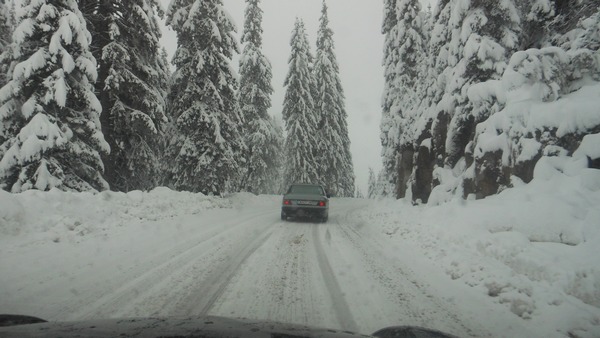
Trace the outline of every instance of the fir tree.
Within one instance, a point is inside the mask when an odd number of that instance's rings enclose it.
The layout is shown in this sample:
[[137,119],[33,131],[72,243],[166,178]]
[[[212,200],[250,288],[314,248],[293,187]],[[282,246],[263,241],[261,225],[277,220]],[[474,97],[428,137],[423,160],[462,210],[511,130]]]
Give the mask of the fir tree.
[[573,44],[573,48],[578,49],[587,49],[594,52],[597,56],[598,60],[596,62],[600,63],[600,7],[598,7],[595,12],[588,18],[580,22],[581,29],[581,33],[575,40]]
[[432,122],[432,135],[434,139],[434,147],[436,152],[443,154],[445,150],[445,143],[447,123],[443,123],[447,118],[445,109],[437,108],[446,89],[450,35],[450,30],[449,23],[451,12],[451,7],[450,0],[440,0],[436,6],[431,18],[431,30],[428,43],[428,63],[426,79],[427,86],[425,114]]
[[[529,1],[517,2],[523,17],[523,41],[520,49],[525,50],[532,48],[541,48],[554,34],[548,31],[549,25],[555,14],[554,0],[533,0]],[[540,27],[544,27],[546,29],[540,29]]]
[[400,129],[401,144],[405,143],[413,137],[409,128],[416,119],[414,113],[421,97],[417,92],[417,87],[421,83],[420,76],[423,76],[423,61],[426,60],[426,44],[427,40],[424,31],[423,19],[420,4],[418,0],[398,0],[396,10],[396,15],[398,23],[392,33],[394,35],[398,50],[398,58],[395,69],[397,80],[395,96],[396,94],[400,103],[394,113],[400,115],[401,122]]
[[6,84],[8,80],[7,75],[9,71],[10,63],[10,56],[9,51],[11,50],[10,45],[12,41],[12,33],[15,25],[14,18],[14,5],[12,2],[5,0],[0,0],[0,88]]
[[262,11],[259,6],[261,0],[246,0],[247,6],[245,13],[245,19],[244,30],[241,42],[245,44],[240,63],[240,79],[239,102],[242,114],[246,122],[245,141],[248,148],[248,169],[244,179],[242,188],[256,194],[273,194],[279,192],[279,169],[282,163],[281,159],[283,142],[283,135],[277,131],[273,120],[267,112],[271,105],[271,96],[273,92],[271,84],[272,75],[271,64],[262,52]]
[[238,130],[242,123],[237,101],[235,95],[238,85],[230,63],[234,53],[239,53],[235,35],[235,26],[223,7],[222,0],[173,0],[167,14],[167,24],[171,25],[177,34],[178,46],[173,61],[177,68],[173,81],[171,92],[171,114],[176,121],[177,127],[182,136],[181,148],[176,150],[172,168],[169,174],[171,183],[176,189],[213,194],[221,194],[237,190],[243,170],[245,146]]
[[275,184],[276,190],[276,194],[280,194],[284,192],[288,187],[284,187],[284,169],[285,171],[284,164],[285,158],[283,154],[283,148],[285,144],[285,138],[283,138],[284,132],[284,123],[281,115],[274,115],[272,119],[275,131],[278,135],[282,135],[281,143],[282,149],[280,160],[280,164],[278,170],[276,185]]
[[288,62],[290,68],[285,81],[286,91],[283,105],[283,116],[287,132],[287,137],[285,145],[285,154],[284,185],[288,186],[294,183],[321,183],[316,156],[319,150],[318,143],[318,120],[314,110],[314,103],[313,99],[314,85],[310,65],[311,59],[307,37],[303,22],[297,18],[292,35],[291,44],[291,55]]
[[3,49],[7,47],[11,40],[12,30],[11,28],[13,12],[12,3],[6,0],[0,0],[0,45]]
[[491,106],[497,102],[486,105],[474,106],[468,97],[468,88],[476,83],[499,79],[505,70],[508,58],[518,49],[520,41],[521,24],[520,13],[512,0],[503,0],[496,2],[476,1],[462,7],[455,3],[450,22],[452,27],[451,40],[449,50],[449,64],[452,68],[452,76],[448,79],[449,85],[446,90],[445,108],[452,117],[448,131],[446,144],[447,164],[454,167],[465,154],[466,147],[474,137],[476,124],[486,119],[500,108]]
[[439,103],[445,90],[446,82],[446,74],[444,73],[448,66],[450,35],[451,34],[449,25],[451,12],[452,7],[449,0],[441,0],[437,5],[432,17],[432,29],[429,41],[428,52],[429,50],[429,73],[427,77],[430,89],[428,93],[432,107],[434,107],[434,116],[439,112],[435,108],[436,104]]
[[159,142],[161,126],[166,120],[164,109],[169,74],[168,67],[160,46],[160,30],[157,19],[163,12],[157,0],[121,0],[115,1],[85,0],[85,13],[92,25],[93,46],[99,65],[100,98],[103,108],[101,119],[103,132],[111,148],[111,153],[103,158],[106,169],[105,176],[113,190],[123,191],[136,190],[147,190],[157,186],[159,175]]
[[549,23],[549,34],[554,34],[551,40],[553,45],[556,45],[565,49],[570,49],[569,41],[571,40],[573,31],[576,31],[581,21],[587,18],[593,14],[598,10],[598,0],[578,0],[574,1],[560,0],[536,0],[540,2],[552,1],[554,12],[545,15],[544,18],[549,16],[553,18]]
[[396,12],[396,8],[397,0],[384,0],[384,14],[382,26],[382,32],[385,36],[384,47],[384,89],[382,105],[381,133],[382,153],[383,164],[382,173],[382,194],[390,197],[395,189],[397,178],[396,170],[399,137],[396,118],[399,116],[394,113],[399,105],[397,93],[397,74],[395,71],[396,63],[399,58],[396,42],[396,37],[394,33],[398,23]]
[[102,176],[103,167],[100,154],[108,152],[109,148],[100,130],[100,104],[94,93],[93,82],[97,79],[96,62],[89,49],[91,37],[82,14],[74,0],[31,0],[23,1],[18,26],[13,35],[14,48],[11,61],[14,65],[9,73],[10,81],[0,91],[0,188],[18,193],[28,189],[47,190],[53,188],[78,191],[107,189],[108,185]]
[[14,3],[10,0],[0,0],[0,46],[1,50],[5,50],[10,44],[12,40],[12,35],[15,23],[15,12]]
[[373,199],[377,197],[377,179],[374,170],[371,168],[369,168],[368,189],[367,196],[369,199]]
[[[165,104],[165,114],[167,122],[162,124],[159,141],[159,154],[161,154],[160,163],[160,173],[159,186],[172,186],[172,164],[175,160],[178,152],[182,147],[184,138],[177,127],[176,119],[173,115],[173,111],[172,107],[173,103],[177,98],[177,93],[172,93],[171,90],[174,80],[174,76],[169,69],[169,75],[167,83],[167,94]],[[161,59],[167,69],[169,64],[166,50],[163,47]]]
[[361,199],[364,199],[364,195],[361,189],[357,187],[353,197]]
[[329,27],[329,23],[326,2],[323,3],[317,42],[317,51],[314,69],[314,77],[316,81],[315,110],[319,118],[319,144],[324,145],[317,157],[321,167],[322,181],[334,196],[352,197],[355,191],[354,182],[354,175],[347,124],[347,114],[345,108],[343,88],[339,76],[339,68],[334,50],[333,32]]
[[[587,83],[591,79],[595,81],[600,81],[600,7],[598,7],[595,12],[589,17],[580,21],[577,30],[578,34],[573,40],[569,54],[570,61],[568,66],[559,62],[555,58],[552,63],[544,62],[544,68],[543,72],[539,78],[552,79],[552,82],[542,84],[542,86],[547,87],[552,94],[570,93],[579,89]],[[554,66],[557,70],[551,69]],[[568,81],[566,84],[564,80]]]
[[422,63],[426,54],[426,40],[423,30],[423,24],[418,0],[388,0],[385,5],[383,32],[385,36],[384,59],[385,79],[382,126],[382,140],[384,164],[384,170],[388,183],[384,189],[384,194],[393,194],[392,190],[397,190],[396,197],[404,197],[404,189],[411,173],[406,173],[399,177],[401,161],[412,163],[412,142],[415,132],[411,129],[418,117],[416,113],[421,98],[417,93],[418,76],[424,74]]

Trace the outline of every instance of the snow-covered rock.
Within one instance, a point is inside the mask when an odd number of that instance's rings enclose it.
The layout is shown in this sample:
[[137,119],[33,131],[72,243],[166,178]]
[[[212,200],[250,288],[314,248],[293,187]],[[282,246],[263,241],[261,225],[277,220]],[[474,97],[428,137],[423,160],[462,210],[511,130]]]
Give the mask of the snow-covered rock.
[[[473,168],[475,177],[465,180],[465,194],[475,193],[480,199],[512,186],[511,177],[516,176],[521,181],[528,183],[534,178],[534,169],[541,157],[572,157],[576,152],[578,157],[584,156],[590,160],[585,166],[593,167],[593,163],[599,156],[594,151],[590,151],[591,143],[600,148],[600,142],[590,134],[600,133],[600,95],[600,82],[596,82],[587,77],[586,83],[574,92],[570,92],[574,70],[569,68],[573,63],[574,58],[558,48],[517,52],[511,60],[509,67],[502,78],[500,91],[504,91],[507,102],[505,108],[477,126],[475,140],[473,144],[474,159]],[[594,73],[593,69],[580,69],[577,73]],[[585,137],[588,137],[583,150],[577,152]]]

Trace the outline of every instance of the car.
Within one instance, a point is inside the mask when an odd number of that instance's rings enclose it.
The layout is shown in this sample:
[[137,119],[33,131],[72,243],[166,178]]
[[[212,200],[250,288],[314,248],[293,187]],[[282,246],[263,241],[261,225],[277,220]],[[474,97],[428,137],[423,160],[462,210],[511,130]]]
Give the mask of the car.
[[289,218],[307,218],[316,219],[322,222],[327,222],[329,213],[329,198],[330,196],[322,185],[314,184],[292,184],[284,195],[283,197],[281,213],[281,219],[285,221]]
[[404,326],[388,327],[377,331],[370,336],[346,331],[320,328],[304,325],[245,319],[230,318],[214,316],[204,316],[184,318],[128,318],[80,321],[76,322],[49,322],[35,317],[15,315],[0,315],[0,337],[106,337],[216,337],[254,337],[258,338],[287,337],[349,337],[360,337],[397,338],[411,337],[424,338],[455,338],[457,337],[439,331],[413,326]]

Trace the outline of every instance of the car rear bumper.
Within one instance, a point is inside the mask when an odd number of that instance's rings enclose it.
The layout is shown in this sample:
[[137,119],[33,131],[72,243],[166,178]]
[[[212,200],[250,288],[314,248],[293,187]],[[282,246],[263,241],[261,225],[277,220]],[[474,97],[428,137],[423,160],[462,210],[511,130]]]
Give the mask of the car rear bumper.
[[285,216],[290,217],[324,217],[328,216],[328,209],[326,208],[314,206],[282,206],[282,212]]

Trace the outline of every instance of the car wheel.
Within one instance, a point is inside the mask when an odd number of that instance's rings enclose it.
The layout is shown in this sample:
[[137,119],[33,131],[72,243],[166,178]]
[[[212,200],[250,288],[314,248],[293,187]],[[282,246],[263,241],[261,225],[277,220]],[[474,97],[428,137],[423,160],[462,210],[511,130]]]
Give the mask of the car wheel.
[[286,214],[282,212],[281,215],[281,220],[285,221],[287,220],[287,216]]
[[328,216],[326,216],[321,219],[322,223],[326,223],[328,220]]

